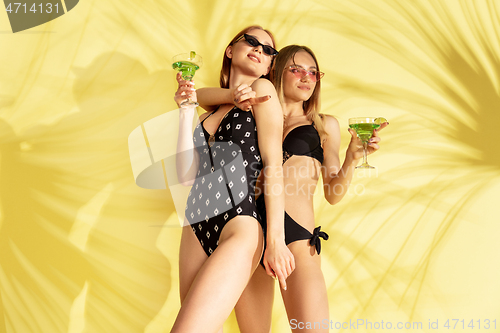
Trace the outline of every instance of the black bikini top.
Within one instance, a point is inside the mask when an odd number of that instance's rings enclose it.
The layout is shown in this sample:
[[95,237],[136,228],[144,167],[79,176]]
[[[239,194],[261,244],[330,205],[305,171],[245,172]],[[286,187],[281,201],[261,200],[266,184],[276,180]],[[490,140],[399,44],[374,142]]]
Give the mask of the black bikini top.
[[309,156],[318,160],[322,165],[323,161],[323,149],[321,146],[321,139],[313,123],[309,125],[302,125],[295,128],[288,133],[283,142],[283,165],[292,155]]

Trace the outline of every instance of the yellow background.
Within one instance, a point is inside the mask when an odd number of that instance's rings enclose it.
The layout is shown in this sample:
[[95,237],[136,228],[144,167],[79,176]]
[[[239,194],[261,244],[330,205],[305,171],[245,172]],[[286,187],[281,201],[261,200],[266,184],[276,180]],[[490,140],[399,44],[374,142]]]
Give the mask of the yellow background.
[[[127,146],[127,135],[143,122],[174,109],[175,78],[170,62],[173,55],[194,49],[204,58],[204,66],[196,75],[197,87],[217,85],[223,50],[235,33],[249,24],[259,24],[275,32],[279,48],[292,43],[310,46],[316,53],[325,75],[322,93],[322,112],[336,116],[343,127],[342,152],[348,143],[347,118],[354,116],[385,116],[391,123],[382,133],[382,150],[368,159],[378,167],[376,174],[357,173],[350,193],[337,206],[328,206],[319,193],[316,197],[317,222],[332,236],[323,246],[322,257],[330,304],[330,318],[335,322],[363,319],[373,322],[423,322],[423,329],[408,332],[449,331],[442,326],[448,318],[461,320],[453,332],[500,332],[499,196],[500,164],[497,129],[500,122],[500,3],[495,0],[374,0],[152,1],[82,0],[72,11],[55,20],[26,31],[12,34],[6,12],[0,10],[0,332],[168,332],[178,311],[178,249],[180,233],[169,190],[144,190],[134,184]],[[276,295],[273,332],[287,332],[287,322],[281,299]],[[226,333],[238,331],[233,315],[225,324]],[[496,320],[497,329],[485,329],[484,322]],[[441,330],[429,329],[429,323],[438,320]],[[363,328],[341,332],[368,332]],[[466,327],[474,319],[475,328]]]

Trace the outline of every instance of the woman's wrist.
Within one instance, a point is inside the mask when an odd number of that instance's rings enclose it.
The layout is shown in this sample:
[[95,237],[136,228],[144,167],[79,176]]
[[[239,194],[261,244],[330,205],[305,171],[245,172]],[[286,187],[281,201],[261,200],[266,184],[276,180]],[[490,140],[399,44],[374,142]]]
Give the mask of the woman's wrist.
[[227,90],[227,94],[226,98],[227,104],[234,104],[237,102],[234,99],[234,93],[236,90],[236,88],[228,88]]
[[357,158],[353,157],[356,155],[355,152],[350,151],[350,150],[348,147],[346,154],[344,165],[349,166],[356,166],[361,159],[362,157]]
[[192,117],[194,116],[195,109],[194,105],[193,107],[179,107],[179,113],[180,121],[185,121],[187,120],[192,121]]
[[284,232],[283,228],[282,230],[278,230],[272,231],[268,230],[267,234],[266,239],[267,244],[275,244],[279,242],[283,242],[285,238]]

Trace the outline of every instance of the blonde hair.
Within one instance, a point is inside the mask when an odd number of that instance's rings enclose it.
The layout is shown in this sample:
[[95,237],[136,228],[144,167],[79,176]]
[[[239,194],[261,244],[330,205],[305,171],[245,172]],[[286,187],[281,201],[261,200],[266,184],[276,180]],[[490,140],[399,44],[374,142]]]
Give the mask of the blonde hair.
[[[316,65],[316,69],[319,71],[319,65],[316,57],[312,50],[306,46],[294,45],[290,45],[281,49],[275,59],[271,72],[270,78],[275,87],[281,104],[284,104],[283,80],[283,75],[287,64],[290,58],[295,65],[294,59],[296,52],[304,51],[311,55]],[[323,116],[319,113],[320,107],[320,99],[321,81],[318,80],[312,95],[308,100],[303,102],[304,113],[310,121],[314,122],[315,125],[321,138],[322,143],[326,138],[327,134],[324,127]]]
[[[222,67],[220,74],[220,88],[229,88],[229,83],[231,64],[231,59],[227,55],[225,51],[224,53]],[[272,33],[258,25],[253,25],[248,27],[247,27],[240,31],[231,41],[228,45],[225,50],[227,50],[227,47],[231,46],[242,36],[252,30],[258,29],[263,31],[267,33],[270,37],[272,41],[274,49],[276,44],[274,37]],[[274,59],[274,55],[271,59],[271,67]],[[269,73],[263,77],[269,79]]]

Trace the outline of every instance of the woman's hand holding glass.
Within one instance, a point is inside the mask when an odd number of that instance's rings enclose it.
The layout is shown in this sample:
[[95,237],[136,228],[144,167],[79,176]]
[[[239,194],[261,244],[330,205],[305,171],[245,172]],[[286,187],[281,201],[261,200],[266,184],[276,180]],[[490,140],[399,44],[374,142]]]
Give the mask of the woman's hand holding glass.
[[[177,81],[179,86],[175,94],[174,99],[177,104],[180,108],[190,106],[188,105],[181,105],[183,101],[190,100],[196,102],[197,100],[196,90],[194,88],[194,82],[183,79],[182,75],[179,71],[176,76]],[[194,107],[195,105],[191,106]]]
[[[172,58],[173,63],[172,68],[180,72],[184,80],[192,81],[196,71],[201,67],[203,62],[201,56],[197,55],[193,50],[189,53],[182,53],[177,55]],[[184,107],[188,105],[193,106],[198,106],[199,104],[195,101],[189,98],[181,103],[180,103],[179,107]]]
[[[357,135],[356,131],[349,127],[349,132],[351,135],[351,140],[348,147],[346,155],[350,155],[352,159],[357,161],[363,158],[364,152],[363,143],[361,139]],[[379,150],[380,146],[379,145],[381,139],[379,136],[379,132],[384,128],[390,124],[387,122],[383,122],[379,128],[373,130],[373,136],[369,139],[367,147],[367,156]]]

